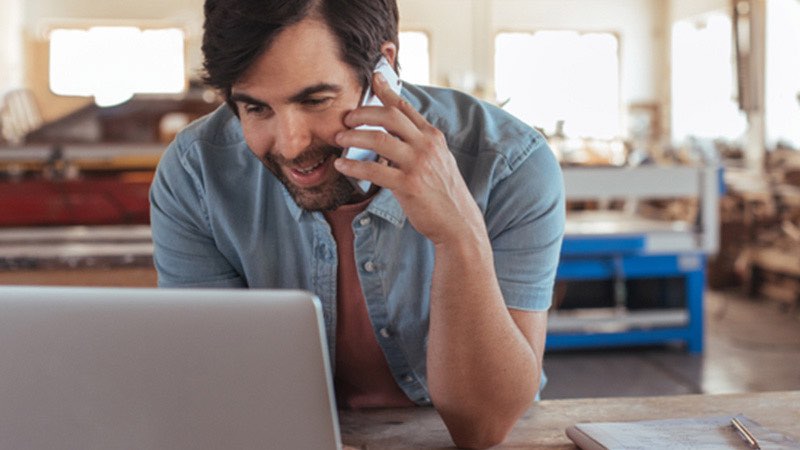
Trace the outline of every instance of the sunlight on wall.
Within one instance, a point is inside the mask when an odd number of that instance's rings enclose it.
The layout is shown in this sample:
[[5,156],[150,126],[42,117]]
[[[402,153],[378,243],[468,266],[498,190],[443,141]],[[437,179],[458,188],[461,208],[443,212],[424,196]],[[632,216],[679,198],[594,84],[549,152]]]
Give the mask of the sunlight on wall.
[[780,141],[788,142],[795,147],[800,147],[800,3],[796,0],[770,0],[767,5],[766,91],[765,95],[767,143],[771,146]]
[[430,62],[429,39],[428,35],[424,32],[416,31],[403,31],[399,33],[400,50],[401,78],[411,83],[426,85],[430,84]]
[[608,33],[581,33],[570,31],[542,31],[534,33],[499,33],[495,42],[495,77],[497,96],[500,101],[508,100],[505,109],[532,125],[540,127],[551,133],[556,129],[557,122],[564,121],[563,129],[566,135],[572,137],[612,138],[621,135],[619,43],[615,35]]
[[126,101],[138,93],[166,94],[183,92],[186,83],[184,72],[184,33],[178,29],[141,30],[135,27],[95,27],[88,30],[76,29],[56,29],[50,33],[50,88],[55,94],[69,96],[93,96],[99,106],[111,106]]
[[672,39],[672,136],[673,142],[681,142],[691,136],[699,138],[722,138],[733,140],[740,139],[746,130],[746,117],[739,109],[734,96],[736,92],[731,20],[724,12],[715,13],[704,20],[685,20],[676,22],[673,26]]

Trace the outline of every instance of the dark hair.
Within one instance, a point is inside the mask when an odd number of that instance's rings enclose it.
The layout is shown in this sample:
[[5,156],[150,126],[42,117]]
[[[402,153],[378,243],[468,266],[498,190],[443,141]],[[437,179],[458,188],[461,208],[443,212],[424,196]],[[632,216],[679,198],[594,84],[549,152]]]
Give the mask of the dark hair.
[[285,28],[295,24],[312,15],[320,16],[338,39],[343,61],[353,68],[366,85],[370,77],[372,69],[380,58],[380,46],[388,41],[398,45],[398,11],[396,0],[206,0],[204,7],[205,18],[202,50],[204,57],[203,65],[205,72],[203,79],[206,84],[221,91],[227,101],[230,96],[232,87],[263,52],[267,50],[275,37]]

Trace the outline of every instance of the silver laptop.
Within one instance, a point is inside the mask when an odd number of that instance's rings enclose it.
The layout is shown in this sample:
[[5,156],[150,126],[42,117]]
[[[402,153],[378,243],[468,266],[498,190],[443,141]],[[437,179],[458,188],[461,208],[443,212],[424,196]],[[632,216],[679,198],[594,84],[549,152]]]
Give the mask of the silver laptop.
[[0,450],[81,449],[340,449],[339,432],[320,303],[312,294],[299,291],[133,289],[90,288],[0,287]]

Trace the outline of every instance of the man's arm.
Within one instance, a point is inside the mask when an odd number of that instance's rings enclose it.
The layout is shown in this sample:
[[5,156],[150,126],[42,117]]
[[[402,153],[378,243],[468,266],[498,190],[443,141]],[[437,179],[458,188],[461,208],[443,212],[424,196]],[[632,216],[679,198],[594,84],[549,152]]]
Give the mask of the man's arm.
[[491,250],[479,249],[489,244],[478,244],[466,251],[437,247],[431,298],[431,313],[427,361],[429,385],[433,402],[446,424],[456,444],[461,447],[482,448],[500,443],[533,401],[539,387],[546,326],[546,312],[530,312],[509,310],[505,307],[494,273]]
[[504,301],[495,272],[492,248],[483,216],[462,178],[441,132],[430,124],[405,101],[389,91],[383,83],[375,82],[375,91],[387,107],[356,109],[345,118],[346,125],[353,127],[365,123],[381,125],[392,134],[351,130],[339,134],[338,145],[372,148],[392,163],[388,166],[372,163],[338,160],[335,166],[346,175],[368,180],[392,190],[415,229],[431,240],[435,246],[435,263],[431,291],[431,304],[427,362],[427,374],[432,401],[445,422],[456,444],[465,447],[487,447],[500,442],[532,402],[538,389],[545,333],[546,313],[510,312]]

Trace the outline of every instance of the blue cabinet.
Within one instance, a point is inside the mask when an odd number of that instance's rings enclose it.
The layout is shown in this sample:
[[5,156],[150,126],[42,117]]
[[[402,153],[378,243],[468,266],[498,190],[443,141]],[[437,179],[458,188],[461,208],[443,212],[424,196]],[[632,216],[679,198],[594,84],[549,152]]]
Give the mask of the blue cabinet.
[[[610,294],[613,299],[604,298],[596,308],[559,309],[551,311],[547,343],[548,349],[634,345],[675,342],[684,342],[690,352],[703,352],[703,302],[705,271],[705,255],[701,252],[686,252],[670,254],[645,254],[647,235],[576,237],[567,235],[565,239],[557,275],[557,281],[571,283],[595,280],[607,281],[612,287]],[[629,297],[631,282],[654,279],[677,280],[683,285],[680,291],[684,296],[680,304],[655,305],[651,308],[641,306],[644,302]],[[598,299],[609,296],[609,290],[596,292]]]
[[[684,344],[690,352],[703,352],[703,309],[706,257],[718,249],[719,196],[723,186],[721,168],[712,163],[689,166],[589,167],[564,167],[563,172],[567,200],[578,201],[590,200],[599,205],[598,210],[568,213],[566,230],[556,282],[567,287],[565,303],[552,309],[549,315],[547,349],[640,345],[677,342]],[[639,201],[653,199],[695,199],[696,217],[686,220],[655,220],[636,214]],[[580,302],[569,304],[572,287],[582,288]],[[624,210],[604,209],[612,200],[623,200]]]

